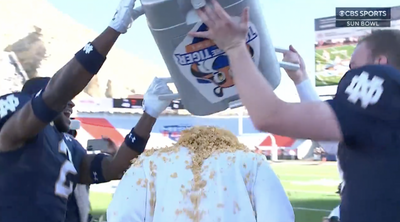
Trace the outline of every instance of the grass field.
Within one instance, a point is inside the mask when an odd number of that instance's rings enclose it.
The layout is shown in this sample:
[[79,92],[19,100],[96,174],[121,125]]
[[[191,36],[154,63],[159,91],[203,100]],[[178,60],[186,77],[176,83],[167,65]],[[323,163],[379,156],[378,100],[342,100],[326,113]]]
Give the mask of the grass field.
[[[316,86],[323,86],[336,85],[339,81],[344,73],[340,72],[340,71],[334,74],[331,74],[335,72],[329,72],[324,69],[330,64],[334,64],[337,56],[342,60],[350,60],[350,59],[356,45],[344,45],[342,46],[336,46],[328,48],[318,49],[315,50],[315,60],[316,82]],[[324,51],[329,52],[329,61],[327,61],[324,55]],[[344,66],[345,70],[348,68]]]
[[[271,165],[276,173],[279,177],[295,210],[296,218],[296,222],[321,222],[323,217],[328,215],[331,210],[339,204],[339,198],[337,194],[335,194],[339,181],[336,165],[333,163],[326,163],[320,164],[316,162],[312,164],[296,164],[296,162],[287,162],[285,163],[275,163]],[[103,193],[91,193],[90,197],[93,211],[93,215],[98,216],[104,214],[108,205],[111,200],[111,194]]]

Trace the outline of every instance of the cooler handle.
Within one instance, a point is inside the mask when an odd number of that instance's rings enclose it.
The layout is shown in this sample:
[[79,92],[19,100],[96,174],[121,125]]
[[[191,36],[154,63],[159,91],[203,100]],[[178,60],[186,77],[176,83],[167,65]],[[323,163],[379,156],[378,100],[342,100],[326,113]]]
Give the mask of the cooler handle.
[[204,0],[191,0],[191,3],[194,9],[196,10],[201,8],[205,6],[206,6],[206,1]]

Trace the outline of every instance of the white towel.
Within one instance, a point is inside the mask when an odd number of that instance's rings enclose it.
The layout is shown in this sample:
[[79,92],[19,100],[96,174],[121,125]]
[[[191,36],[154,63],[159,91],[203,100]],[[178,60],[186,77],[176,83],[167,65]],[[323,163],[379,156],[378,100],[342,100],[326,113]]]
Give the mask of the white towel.
[[329,216],[330,219],[332,217],[335,216],[339,218],[340,218],[340,205],[337,206],[337,207],[333,209]]
[[77,184],[75,189],[74,192],[74,193],[78,208],[79,208],[80,222],[87,222],[90,211],[90,206],[89,193],[87,187],[87,185],[79,184]]

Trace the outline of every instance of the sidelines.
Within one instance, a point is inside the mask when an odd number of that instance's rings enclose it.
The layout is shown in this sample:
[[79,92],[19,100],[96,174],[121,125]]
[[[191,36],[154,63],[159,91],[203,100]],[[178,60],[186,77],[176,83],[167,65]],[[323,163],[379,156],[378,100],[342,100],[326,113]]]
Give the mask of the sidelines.
[[280,182],[282,183],[294,185],[301,186],[318,186],[331,187],[335,187],[335,188],[340,184],[340,180],[331,179],[327,179],[323,178],[324,179],[314,180],[299,181],[293,180],[282,180],[281,178]]
[[290,160],[286,161],[282,160],[280,161],[275,161],[277,162],[269,161],[269,162],[272,167],[287,166],[291,166],[295,165],[300,166],[306,166],[304,167],[311,166],[326,166],[337,165],[337,162],[335,161],[314,161],[296,160]]
[[297,207],[293,207],[294,210],[298,210],[309,211],[321,212],[325,212],[329,213],[333,210],[320,209],[310,208]]
[[297,190],[285,189],[285,192],[288,193],[290,192],[295,193],[303,193],[318,194],[331,195],[335,195],[335,192],[334,191],[330,192],[316,191],[311,191],[301,190]]
[[325,172],[325,174],[287,174],[283,173],[277,174],[279,178],[280,177],[298,177],[305,178],[303,177],[312,178],[316,178],[333,179],[337,179],[339,178],[339,174],[336,172],[332,172],[337,174],[337,176],[335,175],[331,175],[327,176]]

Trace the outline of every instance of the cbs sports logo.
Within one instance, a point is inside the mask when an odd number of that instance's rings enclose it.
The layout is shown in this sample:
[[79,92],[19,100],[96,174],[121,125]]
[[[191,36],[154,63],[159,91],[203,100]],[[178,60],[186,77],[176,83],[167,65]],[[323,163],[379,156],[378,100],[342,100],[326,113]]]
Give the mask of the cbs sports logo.
[[342,10],[337,14],[341,17],[356,17],[359,19],[368,18],[372,19],[373,18],[377,18],[389,16],[388,15],[386,10]]
[[336,8],[336,27],[364,27],[375,28],[390,27],[390,19],[391,15],[390,8]]

